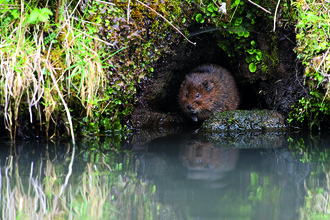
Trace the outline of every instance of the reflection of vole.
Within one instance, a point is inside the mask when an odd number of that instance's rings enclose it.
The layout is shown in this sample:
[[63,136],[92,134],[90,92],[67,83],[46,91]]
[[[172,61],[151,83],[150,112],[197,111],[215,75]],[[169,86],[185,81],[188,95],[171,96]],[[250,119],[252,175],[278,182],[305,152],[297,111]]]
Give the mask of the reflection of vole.
[[226,171],[230,171],[234,169],[236,165],[238,158],[238,149],[229,149],[217,146],[210,142],[190,141],[191,142],[181,145],[180,150],[180,158],[184,166],[191,170],[215,170],[223,172]]
[[179,103],[184,112],[195,121],[203,121],[215,113],[231,110],[237,110],[240,100],[235,81],[231,74],[225,68],[211,64],[205,64],[195,69],[188,75],[186,77],[181,86],[179,94]]

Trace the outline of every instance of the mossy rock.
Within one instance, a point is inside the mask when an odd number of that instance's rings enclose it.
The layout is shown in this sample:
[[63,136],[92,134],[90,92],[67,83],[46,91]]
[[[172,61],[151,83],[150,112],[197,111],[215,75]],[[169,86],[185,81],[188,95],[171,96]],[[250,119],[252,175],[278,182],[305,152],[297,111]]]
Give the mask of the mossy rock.
[[230,148],[248,149],[255,148],[273,148],[282,147],[286,142],[286,133],[285,129],[286,127],[283,116],[278,112],[270,110],[237,110],[235,111],[228,111],[215,114],[203,123],[202,128],[204,132],[204,138],[209,141],[223,147]]
[[234,131],[247,131],[270,130],[282,130],[286,127],[283,116],[279,113],[275,111],[271,110],[238,110],[232,111],[220,112],[212,116],[203,123],[202,128],[203,131],[215,132]]

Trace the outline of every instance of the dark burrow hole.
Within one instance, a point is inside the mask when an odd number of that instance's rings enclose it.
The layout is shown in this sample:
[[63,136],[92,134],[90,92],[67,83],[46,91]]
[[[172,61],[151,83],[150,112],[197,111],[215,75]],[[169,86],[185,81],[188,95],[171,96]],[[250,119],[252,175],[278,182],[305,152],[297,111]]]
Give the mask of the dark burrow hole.
[[[158,112],[182,114],[178,101],[178,97],[180,86],[187,74],[193,69],[203,64],[210,63],[219,65],[229,70],[234,77],[240,94],[241,100],[239,109],[260,109],[264,107],[261,100],[258,99],[257,95],[258,93],[259,81],[251,83],[246,78],[242,78],[239,73],[238,65],[230,64],[237,62],[232,60],[221,48],[217,46],[217,40],[214,34],[202,34],[191,38],[192,42],[196,42],[196,46],[190,44],[174,46],[175,55],[162,58],[156,63],[154,74],[146,86],[147,90],[145,95],[149,107],[153,110]],[[164,87],[158,95],[156,91],[162,86]]]

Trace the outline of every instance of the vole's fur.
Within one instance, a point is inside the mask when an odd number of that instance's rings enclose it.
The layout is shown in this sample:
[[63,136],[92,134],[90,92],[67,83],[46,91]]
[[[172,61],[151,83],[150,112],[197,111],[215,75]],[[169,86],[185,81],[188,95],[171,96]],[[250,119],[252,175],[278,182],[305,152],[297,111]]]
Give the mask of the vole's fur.
[[233,77],[228,70],[220,66],[211,64],[205,64],[195,69],[189,74],[186,77],[181,86],[179,93],[179,104],[185,114],[195,121],[203,121],[215,113],[231,110],[236,110],[240,104],[240,99],[236,84]]

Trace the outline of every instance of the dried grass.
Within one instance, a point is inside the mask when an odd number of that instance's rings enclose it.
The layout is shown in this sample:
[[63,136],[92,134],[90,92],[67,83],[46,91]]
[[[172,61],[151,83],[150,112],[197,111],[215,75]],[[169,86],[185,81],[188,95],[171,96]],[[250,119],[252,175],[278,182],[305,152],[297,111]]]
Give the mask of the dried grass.
[[[22,2],[21,10],[22,14],[19,25],[12,22],[7,25],[7,30],[0,33],[4,37],[0,38],[0,71],[1,95],[0,100],[4,108],[5,124],[10,133],[11,139],[15,139],[18,122],[19,112],[20,107],[25,103],[28,107],[31,124],[36,111],[41,124],[42,113],[45,117],[46,133],[48,136],[50,119],[57,123],[52,117],[53,113],[65,110],[70,132],[73,142],[75,142],[72,121],[69,109],[66,102],[72,95],[76,95],[81,101],[82,105],[86,108],[87,116],[91,116],[91,110],[96,101],[99,96],[100,87],[104,86],[105,82],[105,77],[101,62],[98,53],[98,48],[103,42],[97,38],[78,30],[77,26],[78,24],[70,14],[68,9],[64,5],[62,16],[59,23],[58,32],[52,33],[49,29],[47,24],[41,23],[34,25],[27,23],[28,17],[23,15],[28,14]],[[53,40],[60,40],[63,49],[54,48]],[[53,39],[48,38],[55,35]],[[43,108],[43,113],[39,110]]]

